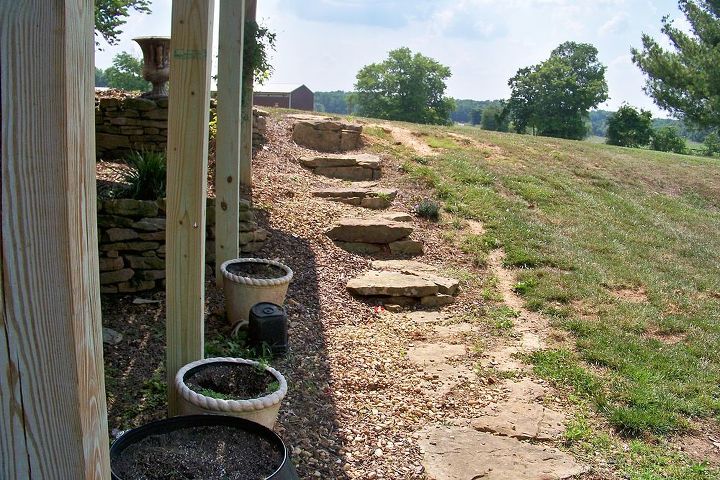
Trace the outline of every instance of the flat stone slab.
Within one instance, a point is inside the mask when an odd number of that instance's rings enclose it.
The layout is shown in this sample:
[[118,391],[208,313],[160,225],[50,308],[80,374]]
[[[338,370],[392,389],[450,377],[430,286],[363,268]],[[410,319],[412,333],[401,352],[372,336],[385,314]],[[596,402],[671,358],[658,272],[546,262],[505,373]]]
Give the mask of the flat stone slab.
[[471,424],[476,430],[526,440],[550,441],[560,438],[565,430],[565,415],[547,408],[539,404],[530,402],[525,399],[511,398],[506,401],[485,407],[482,412],[483,416],[473,420]]
[[436,267],[425,264],[415,261],[404,261],[392,260],[390,261],[376,261],[372,263],[373,267],[381,270],[396,271],[407,274],[419,276],[437,284],[439,288],[439,293],[445,295],[454,295],[456,294],[460,284],[459,280],[438,275]]
[[439,480],[543,480],[565,479],[584,473],[587,469],[576,462],[572,456],[553,448],[538,446],[507,437],[498,436],[465,427],[456,426],[450,427],[434,425],[420,430],[418,443],[423,452],[423,465],[429,478]]
[[467,334],[477,330],[471,323],[464,322],[454,324],[446,325],[439,325],[434,328],[436,334],[441,338],[451,338],[457,336]]
[[353,187],[349,188],[327,188],[313,191],[311,195],[318,197],[353,205],[373,209],[381,209],[388,208],[396,197],[398,192],[396,189],[380,188],[370,188]]
[[341,242],[360,243],[388,244],[395,241],[407,238],[413,231],[413,227],[407,223],[394,221],[381,218],[343,218],[326,232],[327,236],[333,240]]
[[414,311],[406,314],[405,313],[405,317],[408,321],[421,324],[430,324],[439,323],[444,321],[448,318],[445,315],[439,312]]
[[408,359],[419,366],[422,379],[421,386],[426,395],[433,397],[442,397],[453,391],[458,385],[472,381],[476,378],[475,373],[464,364],[451,364],[450,359],[465,357],[466,353],[466,346],[446,343],[426,343],[412,346],[408,350]]
[[345,167],[358,166],[371,169],[377,169],[381,168],[382,161],[379,156],[371,154],[357,154],[355,155],[329,155],[301,157],[299,160],[302,165],[308,168],[337,167]]
[[524,352],[520,348],[512,346],[504,346],[498,349],[483,352],[483,357],[480,361],[482,367],[494,369],[501,372],[508,372],[529,370],[530,367],[515,357],[516,354]]
[[378,214],[378,218],[386,219],[391,221],[402,222],[411,222],[414,218],[409,214],[402,212],[398,212],[390,211],[388,212],[383,212]]
[[413,362],[422,365],[442,363],[447,363],[448,359],[464,356],[466,353],[466,346],[462,345],[445,343],[426,343],[416,345],[408,349],[408,358]]
[[369,271],[360,276],[350,280],[347,284],[347,289],[352,293],[363,296],[382,296],[405,297],[421,298],[430,295],[437,295],[439,287],[434,283],[413,275],[406,275],[398,272],[376,271]]

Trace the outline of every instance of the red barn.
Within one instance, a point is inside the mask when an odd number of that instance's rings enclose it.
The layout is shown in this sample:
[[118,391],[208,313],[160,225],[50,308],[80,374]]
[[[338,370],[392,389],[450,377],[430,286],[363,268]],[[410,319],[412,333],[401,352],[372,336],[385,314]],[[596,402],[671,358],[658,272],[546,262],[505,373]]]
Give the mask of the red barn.
[[312,91],[304,85],[292,84],[268,84],[254,87],[253,104],[259,106],[286,108],[314,111],[314,95]]

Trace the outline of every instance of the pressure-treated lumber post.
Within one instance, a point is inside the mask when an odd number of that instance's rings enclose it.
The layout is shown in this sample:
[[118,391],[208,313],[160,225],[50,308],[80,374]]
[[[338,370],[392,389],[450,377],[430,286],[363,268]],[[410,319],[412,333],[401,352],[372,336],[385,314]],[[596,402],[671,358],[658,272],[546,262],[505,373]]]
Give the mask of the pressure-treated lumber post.
[[167,160],[168,164],[167,197],[166,264],[167,316],[166,320],[167,338],[167,367],[169,412],[171,416],[178,414],[177,393],[174,387],[174,376],[181,366],[192,361],[203,358],[204,342],[204,290],[208,136],[210,73],[214,0],[174,0],[172,10],[169,111]]
[[241,138],[241,108],[244,14],[245,4],[244,0],[220,0],[219,29],[217,119],[215,190],[216,194],[215,217],[216,266],[215,271],[217,286],[222,288],[223,278],[220,268],[223,262],[237,257],[239,240],[239,174],[241,158],[240,146]]
[[[253,75],[252,66],[243,65],[243,74],[242,102],[241,145],[240,182],[242,192],[244,196],[250,197],[252,188],[252,174],[251,170],[252,156],[252,125],[253,85]],[[253,23],[256,21],[256,16],[257,0],[246,0],[245,5],[245,21]],[[243,58],[246,63],[250,61],[252,57]]]
[[103,366],[96,214],[93,70],[94,65],[93,2],[89,0],[26,0],[0,2],[0,85],[2,136],[2,212],[0,274],[3,278],[0,293],[0,479],[110,479],[106,407]]

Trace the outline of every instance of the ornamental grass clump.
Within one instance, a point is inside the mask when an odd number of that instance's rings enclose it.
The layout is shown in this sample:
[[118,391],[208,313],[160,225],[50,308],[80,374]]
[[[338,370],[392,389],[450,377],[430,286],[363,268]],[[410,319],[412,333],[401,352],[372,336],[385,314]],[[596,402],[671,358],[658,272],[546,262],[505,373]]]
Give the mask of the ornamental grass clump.
[[163,198],[166,193],[167,162],[165,153],[156,151],[146,151],[134,151],[127,157],[126,162],[129,168],[123,171],[123,181],[128,184],[126,188],[126,195],[133,199],[142,200],[157,200]]

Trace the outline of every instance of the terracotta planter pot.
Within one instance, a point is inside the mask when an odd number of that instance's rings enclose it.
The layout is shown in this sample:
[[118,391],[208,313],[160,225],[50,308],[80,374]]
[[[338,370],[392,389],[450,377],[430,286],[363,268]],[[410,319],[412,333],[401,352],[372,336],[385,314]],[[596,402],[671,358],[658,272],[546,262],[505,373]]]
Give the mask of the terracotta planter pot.
[[[226,313],[228,319],[233,326],[244,325],[248,323],[249,313],[253,305],[262,302],[268,302],[283,306],[288,287],[293,275],[292,270],[284,264],[272,260],[253,258],[239,258],[224,262],[221,266],[221,271],[224,279],[223,283]],[[253,278],[232,273],[228,271],[228,267],[239,263],[251,263],[272,265],[284,271],[286,275],[276,278]]]
[[281,373],[269,366],[262,366],[269,373],[277,380],[279,387],[275,392],[258,398],[225,400],[211,397],[195,392],[185,383],[185,379],[202,369],[213,368],[213,366],[239,364],[251,365],[256,368],[262,367],[259,362],[239,358],[219,357],[200,360],[184,365],[175,376],[175,385],[179,395],[180,415],[205,414],[217,414],[228,415],[248,419],[272,429],[277,419],[282,400],[287,392],[287,381]]

